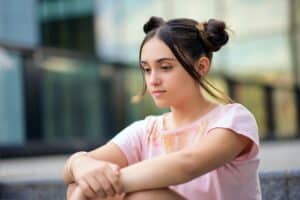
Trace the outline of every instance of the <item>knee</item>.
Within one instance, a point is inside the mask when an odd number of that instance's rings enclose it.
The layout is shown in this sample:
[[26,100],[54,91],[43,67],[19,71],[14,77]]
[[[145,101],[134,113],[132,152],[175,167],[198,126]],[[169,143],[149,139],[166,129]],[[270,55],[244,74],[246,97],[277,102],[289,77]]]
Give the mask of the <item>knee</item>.
[[158,189],[156,190],[150,190],[134,192],[126,195],[124,199],[125,200],[154,200],[152,199],[161,200],[186,200],[182,196],[171,190],[167,189]]
[[142,200],[147,200],[150,199],[146,197],[150,195],[147,195],[147,192],[143,191],[138,191],[140,192],[135,192],[127,194],[124,199],[125,200],[137,200],[144,199]]

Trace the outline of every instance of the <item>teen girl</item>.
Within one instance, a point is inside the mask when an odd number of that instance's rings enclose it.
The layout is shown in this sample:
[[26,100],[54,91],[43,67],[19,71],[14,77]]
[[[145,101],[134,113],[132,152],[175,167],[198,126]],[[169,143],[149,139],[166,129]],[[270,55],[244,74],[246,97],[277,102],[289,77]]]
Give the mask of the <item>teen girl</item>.
[[[67,195],[68,200],[98,200],[102,199],[119,200],[123,199],[128,200],[177,200],[256,200],[261,199],[258,178],[258,165],[259,139],[256,121],[251,113],[242,104],[234,103],[205,80],[211,66],[213,52],[218,51],[229,39],[224,22],[212,19],[202,24],[190,19],[176,19],[165,22],[160,18],[152,17],[144,26],[145,37],[140,48],[140,67],[143,72],[145,82],[143,95],[147,90],[151,95],[156,105],[163,108],[168,107],[171,111],[160,116],[149,116],[142,120],[133,123],[115,136],[110,142],[90,152],[79,152],[72,155],[66,163],[64,171],[64,181],[69,184]],[[207,100],[202,92],[207,92],[219,102]]]

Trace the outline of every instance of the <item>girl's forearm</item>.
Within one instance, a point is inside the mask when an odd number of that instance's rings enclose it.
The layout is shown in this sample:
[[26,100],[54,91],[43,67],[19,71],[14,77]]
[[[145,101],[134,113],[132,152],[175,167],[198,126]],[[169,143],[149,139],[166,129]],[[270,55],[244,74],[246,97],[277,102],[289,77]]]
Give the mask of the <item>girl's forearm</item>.
[[157,157],[150,160],[146,160],[127,167],[121,170],[121,181],[125,188],[125,192],[132,192],[141,190],[150,189],[161,188],[182,183],[188,181],[194,177],[193,171],[190,169],[191,163],[182,152],[177,152]]

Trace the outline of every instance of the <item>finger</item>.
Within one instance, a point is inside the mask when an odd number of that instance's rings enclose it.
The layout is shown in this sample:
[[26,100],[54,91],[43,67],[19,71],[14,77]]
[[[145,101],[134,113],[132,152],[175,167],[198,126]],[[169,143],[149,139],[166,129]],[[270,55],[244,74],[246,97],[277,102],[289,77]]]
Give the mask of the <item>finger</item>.
[[90,197],[88,198],[92,198],[96,196],[96,194],[90,187],[85,180],[81,179],[78,183],[78,184],[85,196]]
[[116,175],[120,175],[120,167],[118,165],[110,163],[109,165]]
[[114,171],[110,169],[111,170],[107,170],[105,174],[106,178],[108,179],[115,193],[120,194],[122,194],[124,191],[123,185],[121,184],[119,175],[114,172]]
[[97,177],[98,182],[100,183],[101,187],[103,190],[105,194],[105,195],[109,196],[113,196],[117,194],[116,193],[114,190],[112,185],[107,177],[106,178],[105,172],[100,176],[99,174]]
[[97,192],[97,197],[100,197],[102,200],[102,198],[105,199],[107,198],[107,196],[103,189],[102,188],[98,190],[100,191]]
[[94,176],[88,176],[90,177],[86,177],[85,179],[88,184],[95,194],[99,191],[100,188],[101,190],[101,185],[98,181]]
[[106,198],[107,196],[107,195],[102,187],[102,183],[98,181],[98,179],[94,177],[91,177],[87,178],[87,180],[92,189],[96,194],[97,197]]

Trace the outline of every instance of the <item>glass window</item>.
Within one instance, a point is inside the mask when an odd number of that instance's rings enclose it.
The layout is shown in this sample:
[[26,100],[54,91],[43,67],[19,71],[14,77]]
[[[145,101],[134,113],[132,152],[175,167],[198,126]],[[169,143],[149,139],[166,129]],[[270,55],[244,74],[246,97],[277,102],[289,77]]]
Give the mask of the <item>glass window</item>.
[[95,54],[95,46],[94,19],[93,0],[79,1],[78,0],[72,1],[65,1],[43,1],[40,6],[41,30],[42,33],[41,38],[41,42],[43,46],[61,48],[91,53]]
[[96,137],[98,141],[103,141],[105,128],[104,120],[106,113],[104,110],[103,99],[107,93],[100,79],[99,65],[91,61],[58,56],[48,56],[42,61],[41,65],[44,71],[43,76],[43,93],[42,91],[43,100],[42,104],[43,110],[44,138],[49,141],[54,140],[58,140],[64,138],[70,138],[79,140],[83,139],[88,140],[92,140]]
[[23,115],[23,90],[22,79],[23,81],[22,73],[22,69],[20,56],[17,53],[5,51],[5,50],[0,48],[0,111],[0,144],[7,145],[14,145],[23,144],[25,140],[24,132]]

